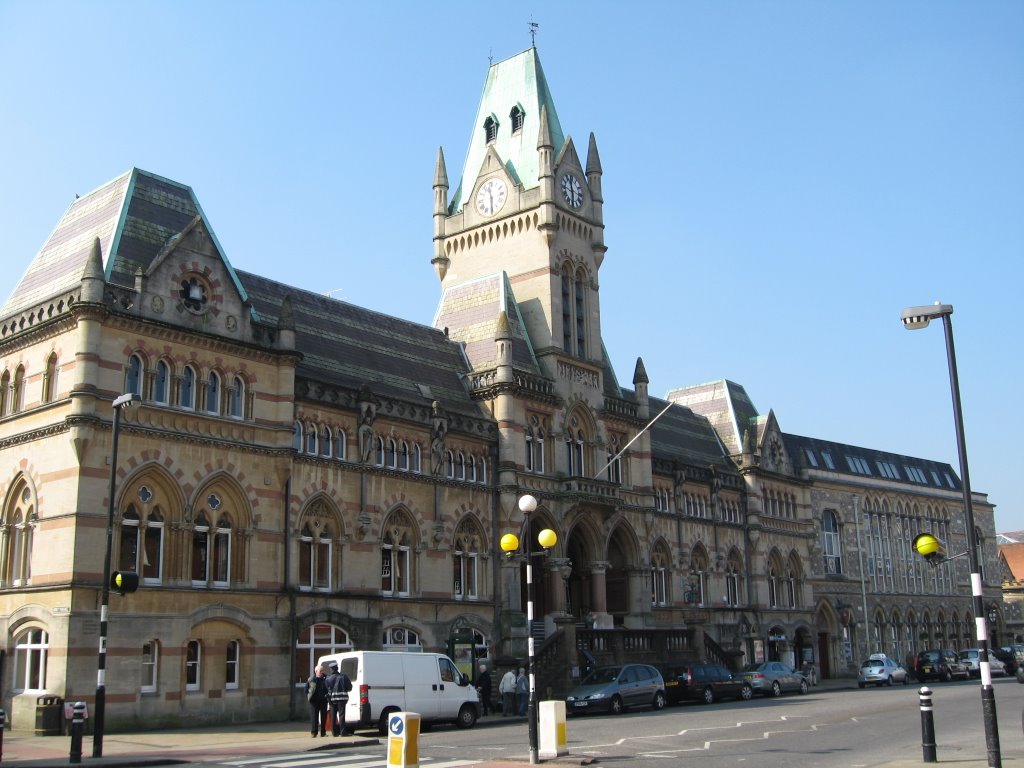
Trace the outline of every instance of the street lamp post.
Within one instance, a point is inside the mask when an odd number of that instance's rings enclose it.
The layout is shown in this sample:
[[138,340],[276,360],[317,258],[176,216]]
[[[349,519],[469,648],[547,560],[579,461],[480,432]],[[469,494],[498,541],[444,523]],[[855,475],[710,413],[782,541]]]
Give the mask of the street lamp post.
[[[535,652],[532,628],[534,616],[534,589],[532,565],[532,553],[530,552],[531,526],[530,515],[537,509],[538,501],[534,496],[527,494],[519,498],[518,505],[524,517],[524,535],[526,566],[527,598],[527,670],[529,685],[528,712],[529,762],[536,765],[539,761],[538,752],[538,719],[534,662]],[[519,549],[520,543],[515,534],[508,533],[501,538],[500,546],[510,559]],[[552,529],[543,529],[538,536],[538,542],[544,549],[539,555],[547,555],[549,549],[557,543],[557,536]]]
[[944,329],[962,486],[967,544],[972,593],[972,611],[975,617],[979,656],[982,710],[985,732],[989,768],[1001,768],[1001,757],[998,731],[996,707],[989,660],[987,617],[983,599],[982,579],[980,572],[978,545],[974,519],[962,413],[951,318],[954,307],[937,302],[933,305],[916,306],[903,309],[901,319],[906,329],[913,330],[926,327],[930,321],[941,318]]
[[112,402],[113,412],[111,459],[111,469],[108,493],[108,514],[106,536],[100,617],[98,664],[94,720],[93,758],[102,757],[105,709],[106,648],[111,571],[111,556],[115,500],[118,444],[121,411],[141,402],[141,397],[133,392],[118,397]]

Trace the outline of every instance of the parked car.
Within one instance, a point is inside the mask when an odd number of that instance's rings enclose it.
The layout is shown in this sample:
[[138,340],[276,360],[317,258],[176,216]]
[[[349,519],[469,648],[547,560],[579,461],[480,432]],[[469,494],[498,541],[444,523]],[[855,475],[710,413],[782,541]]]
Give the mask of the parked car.
[[797,691],[802,694],[806,694],[809,689],[809,682],[804,674],[795,670],[788,665],[777,661],[768,661],[759,663],[746,664],[739,676],[750,684],[754,692],[764,695],[780,696],[784,691]]
[[675,704],[685,700],[697,700],[709,704],[719,699],[730,698],[749,700],[753,695],[753,690],[749,682],[737,676],[721,664],[705,663],[692,663],[666,668],[663,673],[668,704]]
[[931,649],[919,652],[914,659],[914,666],[913,673],[916,679],[922,682],[933,679],[949,681],[955,678],[969,679],[969,669],[960,659],[954,650],[948,649]]
[[999,648],[990,649],[990,656],[994,656],[1004,663],[1006,674],[1011,676],[1016,674],[1020,665],[1016,656],[1012,651],[1001,647]]
[[867,684],[884,685],[891,685],[896,682],[906,685],[909,681],[910,676],[905,667],[883,654],[873,654],[861,665],[858,676],[858,686],[863,689]]
[[[959,656],[961,660],[968,668],[969,675],[972,677],[980,677],[980,650],[976,648],[964,649],[959,652]],[[989,657],[990,670],[993,677],[1000,676],[1005,676],[1007,672],[1004,662],[990,652]]]
[[591,672],[566,698],[567,713],[574,714],[597,711],[619,714],[628,708],[649,706],[657,710],[664,708],[667,702],[663,677],[655,667],[644,664],[626,664],[599,667]]

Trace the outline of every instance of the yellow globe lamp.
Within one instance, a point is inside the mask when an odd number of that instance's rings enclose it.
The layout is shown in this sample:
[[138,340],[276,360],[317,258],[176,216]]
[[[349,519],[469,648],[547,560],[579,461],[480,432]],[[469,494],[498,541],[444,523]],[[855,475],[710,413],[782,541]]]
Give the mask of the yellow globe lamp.
[[510,556],[519,549],[520,543],[518,537],[512,533],[507,533],[500,538],[500,547],[506,554]]
[[543,529],[538,536],[538,541],[544,549],[549,549],[555,546],[557,542],[557,534],[551,529]]
[[929,563],[936,566],[946,558],[946,552],[944,543],[931,533],[921,533],[915,537],[913,544],[914,550]]

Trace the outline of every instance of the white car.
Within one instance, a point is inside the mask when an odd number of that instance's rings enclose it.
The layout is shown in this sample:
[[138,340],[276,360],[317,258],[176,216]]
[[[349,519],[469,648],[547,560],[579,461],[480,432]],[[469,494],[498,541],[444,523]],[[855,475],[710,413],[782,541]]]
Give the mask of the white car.
[[872,654],[869,659],[862,663],[858,676],[858,687],[863,688],[870,683],[880,686],[885,685],[891,685],[896,682],[906,685],[909,681],[909,673],[902,665],[883,654]]
[[[978,648],[963,649],[958,653],[961,660],[968,668],[971,677],[980,677],[980,652]],[[993,655],[990,650],[988,655],[991,673],[992,677],[1004,676],[1007,674],[1005,664]]]

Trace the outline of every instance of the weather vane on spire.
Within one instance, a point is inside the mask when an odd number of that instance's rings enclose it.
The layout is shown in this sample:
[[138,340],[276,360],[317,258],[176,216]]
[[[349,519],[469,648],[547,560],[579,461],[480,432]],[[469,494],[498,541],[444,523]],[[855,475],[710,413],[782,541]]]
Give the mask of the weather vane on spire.
[[535,40],[537,31],[539,24],[533,21],[531,15],[531,21],[529,22],[529,26],[531,38],[531,47],[535,47]]

